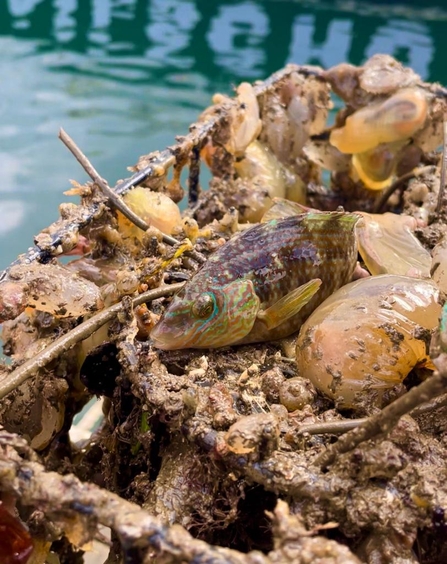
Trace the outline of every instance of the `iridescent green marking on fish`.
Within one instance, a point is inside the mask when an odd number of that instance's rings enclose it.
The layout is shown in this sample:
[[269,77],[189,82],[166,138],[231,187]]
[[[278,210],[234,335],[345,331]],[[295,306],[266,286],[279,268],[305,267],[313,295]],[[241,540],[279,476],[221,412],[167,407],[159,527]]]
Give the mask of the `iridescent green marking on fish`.
[[257,225],[237,235],[211,256],[207,262],[175,297],[151,335],[156,347],[165,349],[194,348],[214,348],[228,345],[278,339],[295,332],[315,308],[336,289],[349,281],[356,264],[357,252],[354,230],[358,215],[341,212],[314,213],[310,212],[283,219],[276,219]]

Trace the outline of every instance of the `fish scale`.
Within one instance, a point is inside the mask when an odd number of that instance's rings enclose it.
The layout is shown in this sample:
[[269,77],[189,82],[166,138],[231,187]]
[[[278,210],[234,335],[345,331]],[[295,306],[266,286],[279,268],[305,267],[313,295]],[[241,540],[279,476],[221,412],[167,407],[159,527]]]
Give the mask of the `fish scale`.
[[[185,286],[170,306],[153,333],[155,343],[159,342],[164,333],[168,336],[170,324],[177,324],[176,332],[172,332],[171,337],[183,343],[190,324],[199,323],[192,315],[189,319],[184,304],[195,302],[202,294],[218,291],[237,280],[250,280],[263,311],[292,291],[311,280],[318,278],[322,281],[320,289],[300,311],[273,329],[269,329],[262,319],[256,319],[249,333],[235,340],[233,344],[257,342],[285,337],[298,330],[301,324],[319,304],[337,289],[351,279],[357,261],[357,246],[353,228],[360,217],[355,214],[340,212],[311,212],[280,219],[275,219],[256,225],[232,238],[209,258],[203,266]],[[206,337],[203,331],[209,331],[210,341],[213,342],[213,324],[207,320],[201,331],[197,325],[195,332],[195,340],[177,347],[174,342],[167,343],[164,348],[206,347]],[[225,311],[236,329],[239,318],[245,315],[244,310]],[[232,291],[228,290],[227,302],[232,303]],[[233,284],[235,293],[240,289]],[[224,309],[230,306],[220,305]],[[180,310],[186,313],[176,314]]]
[[[254,282],[255,290],[261,301],[267,307],[295,288],[313,278],[322,278],[323,286],[330,293],[351,277],[357,258],[357,247],[353,233],[353,227],[358,218],[352,214],[341,215],[336,212],[330,220],[315,220],[316,214],[303,214],[254,226],[231,240],[212,256],[194,278],[194,283],[204,289],[212,281],[218,284],[223,284],[248,275]],[[317,224],[309,230],[309,220]],[[346,222],[346,218],[354,218],[354,221]],[[279,272],[283,275],[278,278]]]

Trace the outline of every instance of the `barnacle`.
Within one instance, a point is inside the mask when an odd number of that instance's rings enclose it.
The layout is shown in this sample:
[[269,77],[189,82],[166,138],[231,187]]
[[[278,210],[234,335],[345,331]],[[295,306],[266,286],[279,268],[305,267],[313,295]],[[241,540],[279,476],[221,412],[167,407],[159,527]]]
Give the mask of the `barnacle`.
[[433,282],[401,276],[384,275],[362,279],[344,286],[332,295],[315,310],[301,328],[296,347],[296,358],[299,374],[309,379],[319,391],[333,399],[342,407],[354,407],[359,394],[376,394],[379,399],[386,390],[402,382],[413,368],[423,366],[432,367],[422,335],[437,327],[441,307],[438,303],[439,291]]
[[0,321],[12,319],[24,311],[26,307],[51,314],[57,317],[77,317],[101,308],[102,302],[99,287],[59,264],[46,264],[34,263],[29,265],[24,264],[11,267],[9,274],[9,278],[0,283]]
[[426,96],[418,89],[404,89],[382,102],[367,106],[357,111],[346,119],[345,125],[340,128],[333,129],[330,136],[330,143],[343,153],[357,154],[370,150],[382,143],[388,143],[407,139],[422,127],[426,119],[428,106]]
[[272,413],[258,413],[240,419],[231,425],[225,436],[225,442],[228,450],[234,453],[243,455],[257,451],[262,449],[264,457],[277,448],[280,430],[278,422]]

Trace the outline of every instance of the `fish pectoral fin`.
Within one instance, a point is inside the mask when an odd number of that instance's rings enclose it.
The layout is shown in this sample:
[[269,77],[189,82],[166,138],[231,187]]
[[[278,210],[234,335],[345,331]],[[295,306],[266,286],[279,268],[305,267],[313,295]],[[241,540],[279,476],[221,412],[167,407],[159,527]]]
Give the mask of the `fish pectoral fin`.
[[269,330],[273,329],[281,324],[291,317],[298,313],[312,298],[318,291],[322,283],[322,279],[316,278],[298,287],[281,298],[271,306],[264,310],[260,310],[257,315],[258,319],[264,322]]

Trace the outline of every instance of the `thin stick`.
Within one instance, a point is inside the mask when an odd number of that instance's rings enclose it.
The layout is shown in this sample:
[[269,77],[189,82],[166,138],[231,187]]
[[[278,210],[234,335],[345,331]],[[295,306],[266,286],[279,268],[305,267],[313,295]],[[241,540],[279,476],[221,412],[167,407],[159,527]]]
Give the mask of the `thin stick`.
[[444,196],[446,180],[447,156],[447,121],[444,121],[443,128],[443,146],[441,166],[440,185],[438,194],[438,198],[436,210],[436,213],[440,213],[442,205]]
[[435,170],[435,167],[432,165],[428,165],[411,171],[401,176],[397,179],[382,193],[380,197],[375,203],[373,209],[373,213],[380,213],[382,209],[387,202],[390,197],[403,183],[410,179],[418,177],[424,174]]
[[155,177],[160,170],[160,167],[164,171],[177,162],[174,154],[168,149],[162,153],[159,158],[155,160],[156,162],[152,163],[134,174],[131,177],[120,182],[114,187],[114,192],[119,195],[123,195],[133,188],[139,185],[150,177]]
[[[118,182],[113,189],[114,193],[120,196],[147,180],[164,174],[171,166],[190,152],[192,147],[205,141],[212,132],[220,127],[222,122],[227,118],[229,110],[237,104],[237,99],[235,98],[220,105],[217,111],[205,121],[201,121],[191,125],[189,133],[183,137],[179,138],[176,144],[161,151],[155,151],[146,156],[144,160],[151,163],[134,174],[129,178]],[[0,281],[7,276],[10,266],[38,261],[44,263],[60,253],[59,248],[65,245],[69,247],[73,240],[72,233],[78,232],[104,213],[104,207],[95,202],[83,209],[81,214],[77,213],[73,217],[60,219],[49,226],[48,232],[53,234],[50,241],[43,248],[40,244],[32,246],[0,274]],[[305,76],[314,76],[323,78],[323,72],[320,68],[289,64],[283,69],[273,74],[265,80],[254,85],[254,91],[257,96],[263,95],[274,87],[279,82],[291,74],[295,72]],[[443,95],[443,91],[439,91],[439,95]]]
[[300,435],[308,434],[309,435],[328,434],[341,435],[367,421],[367,418],[360,418],[356,419],[348,419],[317,423],[300,426],[297,432]]
[[[141,218],[130,209],[121,197],[114,192],[109,186],[107,182],[102,178],[89,160],[70,136],[61,128],[59,131],[59,137],[93,181],[97,185],[112,204],[127,218],[138,227],[144,231],[148,230],[150,226]],[[172,246],[180,244],[175,238],[165,233],[161,233],[163,242]],[[196,251],[192,250],[187,253],[192,258],[201,264],[205,262],[206,258]]]
[[[21,455],[27,446],[25,440],[4,430],[0,430],[0,484],[2,491],[11,493],[18,497],[24,506],[39,510],[49,522],[57,523],[57,529],[67,533],[71,531],[73,522],[80,522],[86,528],[81,531],[90,534],[92,539],[96,533],[98,523],[110,528],[115,532],[127,558],[126,562],[143,561],[134,555],[140,554],[141,550],[150,549],[155,559],[161,562],[193,562],[197,564],[268,564],[279,559],[272,559],[258,551],[243,553],[232,549],[211,545],[204,541],[196,539],[179,524],[170,526],[159,518],[152,515],[135,503],[126,500],[111,492],[91,483],[83,483],[73,474],[62,475],[48,471],[40,463],[23,459]],[[79,521],[79,518],[89,516],[88,529],[85,520]],[[34,458],[35,454],[31,452],[30,457]]]
[[377,414],[372,416],[356,428],[351,430],[341,437],[316,458],[313,464],[325,468],[334,462],[338,455],[351,451],[364,441],[369,440],[378,435],[387,435],[398,422],[400,418],[422,404],[441,394],[447,387],[447,354],[443,352],[434,362],[438,370],[428,379],[386,407]]
[[[88,337],[109,321],[118,313],[122,310],[122,304],[119,302],[101,311],[57,339],[34,357],[25,362],[12,372],[0,380],[0,399],[2,399],[42,368],[75,345]],[[182,288],[185,283],[178,283],[147,291],[134,298],[131,303],[134,307],[143,303],[172,294]]]
[[188,202],[190,206],[192,206],[197,203],[199,197],[200,191],[199,179],[200,177],[200,145],[198,145],[193,147],[191,151],[189,167],[188,188]]
[[[309,434],[307,435],[330,434],[341,435],[353,429],[366,422],[368,418],[359,418],[355,419],[348,419],[331,421],[305,425],[299,427],[297,433],[300,435]],[[411,411],[411,416],[419,416],[437,409],[446,405],[447,403],[447,394],[417,407]]]
[[92,164],[72,138],[67,134],[63,128],[60,128],[58,137],[70,151],[85,171],[93,181],[100,188],[102,192],[117,209],[139,228],[145,231],[149,228],[149,225],[129,208],[121,198],[115,194],[108,184],[99,174]]

